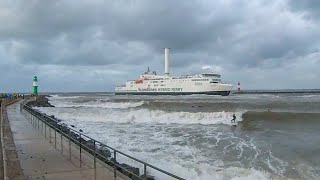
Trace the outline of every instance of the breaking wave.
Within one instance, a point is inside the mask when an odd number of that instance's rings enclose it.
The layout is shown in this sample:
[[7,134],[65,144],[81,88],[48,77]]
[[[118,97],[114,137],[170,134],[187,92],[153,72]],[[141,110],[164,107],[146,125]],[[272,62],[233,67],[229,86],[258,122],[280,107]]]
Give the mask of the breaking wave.
[[135,102],[110,102],[109,99],[88,100],[86,99],[78,99],[82,96],[77,96],[63,97],[56,95],[52,95],[54,96],[49,97],[49,102],[56,107],[61,108],[76,108],[80,107],[89,108],[100,108],[119,109],[124,109],[138,107],[143,105],[145,101]]
[[[186,112],[170,112],[159,110],[137,109],[122,111],[108,110],[110,109],[101,110],[98,114],[93,112],[92,110],[85,111],[83,108],[80,112],[75,109],[66,109],[62,110],[59,108],[39,108],[43,112],[52,115],[54,115],[60,119],[67,120],[73,119],[78,122],[81,121],[85,121],[89,120],[93,122],[102,122],[125,123],[149,123],[172,124],[201,124],[205,125],[212,124],[222,124],[231,125],[232,116],[234,113],[237,117],[237,121],[242,121],[242,114],[245,112],[200,112],[196,113]],[[143,101],[135,104],[131,103],[130,104],[122,103],[121,104],[123,107],[143,105]],[[120,103],[114,103],[115,105]]]
[[81,97],[83,96],[65,96],[55,95],[51,95],[48,97],[50,100],[61,99],[76,99]]
[[[303,95],[299,96],[285,95],[253,95],[249,94],[233,95],[227,97],[195,96],[159,96],[155,97],[149,96],[99,96],[95,94],[88,96],[82,96],[78,94],[71,94],[75,96],[56,95],[50,98],[50,102],[57,107],[39,108],[43,113],[54,115],[68,125],[74,125],[74,128],[83,130],[87,135],[107,144],[137,158],[187,179],[202,180],[216,180],[231,179],[236,180],[249,179],[319,179],[320,171],[318,164],[318,156],[306,156],[304,152],[311,154],[316,151],[314,144],[319,144],[317,136],[320,113],[319,112],[319,95]],[[144,167],[120,156],[119,161],[138,167],[142,173]],[[230,127],[233,113],[237,115],[237,122],[242,121],[237,128]],[[148,168],[149,173],[159,179],[168,179],[168,177],[153,171]],[[299,157],[303,155],[303,159],[296,159],[291,157]],[[299,132],[302,127],[304,129],[302,133]],[[309,138],[306,134],[315,136]],[[294,148],[298,151],[289,151]]]
[[124,109],[138,107],[143,105],[144,103],[143,101],[135,103],[121,103],[109,102],[101,103],[91,102],[79,104],[75,103],[66,102],[62,102],[56,103],[51,101],[49,102],[55,106],[55,107],[66,108],[75,107],[75,108],[79,107],[96,108],[102,108],[119,109]]
[[112,121],[115,120],[119,123],[153,123],[153,122],[157,123],[172,124],[172,123],[179,124],[231,124],[232,114],[236,114],[238,118],[238,121],[242,121],[241,114],[242,116],[242,112],[215,112],[207,113],[199,112],[201,113],[179,112],[167,112],[159,110],[153,110],[139,109],[141,110],[132,111],[127,113],[123,113],[120,118],[117,113],[113,113],[109,116]]
[[[214,131],[208,133],[208,126],[188,126],[192,131],[180,132],[179,127],[185,127],[182,125],[195,124],[205,125],[216,124],[222,124],[231,125],[230,118],[235,113],[238,121],[242,121],[241,115],[245,112],[214,112],[210,113],[171,112],[156,110],[140,109],[122,110],[102,109],[97,113],[89,109],[80,111],[72,108],[39,108],[43,112],[55,116],[70,125],[75,124],[90,136],[95,137],[99,137],[104,141],[113,147],[121,148],[125,152],[136,155],[136,157],[155,165],[160,168],[168,170],[188,179],[203,180],[215,180],[232,179],[236,180],[249,179],[259,179],[264,180],[270,178],[269,173],[252,168],[229,166],[225,164],[219,159],[223,157],[228,157],[237,153],[236,159],[240,160],[245,159],[243,153],[248,152],[254,157],[249,160],[253,161],[257,158],[264,155],[254,144],[252,139],[248,140],[239,138],[230,133],[224,134]],[[210,139],[217,142],[207,144],[208,147],[215,149],[215,153],[208,157],[195,147],[198,142],[204,146],[206,142],[199,141],[192,145],[189,138],[193,136],[204,136],[203,139]],[[150,173],[160,179],[168,179],[168,177],[150,169]],[[276,170],[283,168],[278,166],[271,157],[270,166]],[[130,164],[133,162],[120,158],[119,161]],[[181,132],[181,136],[173,135]],[[140,164],[132,164],[138,168]],[[210,161],[216,161],[217,164],[213,163]],[[98,128],[99,132],[94,131]],[[198,129],[201,133],[197,134]],[[190,144],[187,146],[182,144]],[[144,168],[140,167],[141,171]],[[170,124],[169,126],[163,124]]]

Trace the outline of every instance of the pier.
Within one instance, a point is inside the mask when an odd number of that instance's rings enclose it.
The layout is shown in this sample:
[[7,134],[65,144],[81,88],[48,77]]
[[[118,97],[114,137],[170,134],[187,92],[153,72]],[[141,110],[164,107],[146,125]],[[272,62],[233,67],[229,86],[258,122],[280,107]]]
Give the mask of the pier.
[[[6,149],[5,153],[7,161],[4,169],[4,179],[10,180],[13,179],[66,179],[74,180],[83,179],[115,179],[112,172],[104,167],[98,164],[98,167],[94,168],[90,157],[83,153],[81,162],[78,160],[80,155],[75,152],[77,152],[75,146],[70,150],[72,158],[71,160],[62,153],[63,149],[60,151],[54,148],[51,139],[46,138],[41,131],[35,131],[35,127],[20,113],[20,103],[15,103],[7,106],[7,113],[4,110],[2,114],[6,114],[8,115],[2,119],[7,122],[6,126],[11,128],[11,133],[7,131],[6,132],[4,140],[10,142],[3,145]],[[59,147],[62,141],[57,141],[59,146]],[[120,177],[115,178],[118,180],[123,179]],[[9,138],[11,134],[13,138]],[[48,132],[49,134],[49,127]]]
[[316,93],[320,93],[320,89],[289,89],[287,90],[246,90],[236,91],[232,91],[231,94],[301,94]]

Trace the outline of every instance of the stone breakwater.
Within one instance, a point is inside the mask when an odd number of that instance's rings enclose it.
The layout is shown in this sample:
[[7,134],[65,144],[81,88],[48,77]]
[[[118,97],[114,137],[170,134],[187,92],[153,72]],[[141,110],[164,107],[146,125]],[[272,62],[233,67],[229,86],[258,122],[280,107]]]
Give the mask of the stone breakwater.
[[50,104],[48,98],[46,97],[49,97],[44,95],[40,95],[36,97],[35,96],[35,100],[29,102],[25,105],[32,107],[54,107],[54,106]]
[[[116,168],[118,172],[120,172],[125,175],[132,179],[141,179],[154,180],[156,177],[149,175],[145,176],[144,174],[140,174],[140,169],[136,167],[123,163],[116,161],[112,156],[113,150],[102,144],[97,144],[91,139],[87,140],[83,138],[84,136],[81,137],[79,132],[69,127],[60,120],[53,116],[49,116],[38,111],[31,107],[53,107],[48,101],[47,96],[40,96],[34,101],[28,102],[24,108],[27,111],[35,115],[52,127],[58,130],[64,136],[67,138],[70,136],[70,140],[75,144],[85,150],[93,156],[96,150],[96,157],[103,162],[112,167],[114,166],[114,163],[116,163],[117,168]],[[81,128],[79,131],[82,132]]]

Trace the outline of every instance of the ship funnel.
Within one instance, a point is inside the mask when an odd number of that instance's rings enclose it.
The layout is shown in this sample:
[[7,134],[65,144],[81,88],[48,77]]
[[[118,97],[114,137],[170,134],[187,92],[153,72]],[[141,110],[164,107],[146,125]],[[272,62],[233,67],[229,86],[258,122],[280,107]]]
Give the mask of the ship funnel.
[[165,67],[165,75],[169,75],[169,48],[164,48],[164,53]]

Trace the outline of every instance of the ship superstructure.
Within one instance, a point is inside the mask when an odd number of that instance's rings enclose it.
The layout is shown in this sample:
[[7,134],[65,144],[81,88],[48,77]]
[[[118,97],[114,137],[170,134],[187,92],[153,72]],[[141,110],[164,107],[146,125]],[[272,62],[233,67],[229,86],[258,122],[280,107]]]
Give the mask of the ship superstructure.
[[159,75],[154,71],[151,72],[149,68],[145,73],[141,74],[139,78],[135,80],[131,80],[127,81],[124,85],[120,85],[115,88],[115,94],[123,94],[146,95],[181,95],[200,94],[217,95],[221,95],[225,96],[229,95],[232,88],[232,84],[221,83],[221,75],[217,73],[203,73],[195,75],[191,75],[171,76],[169,72],[169,48],[164,48],[165,70],[165,75]]

